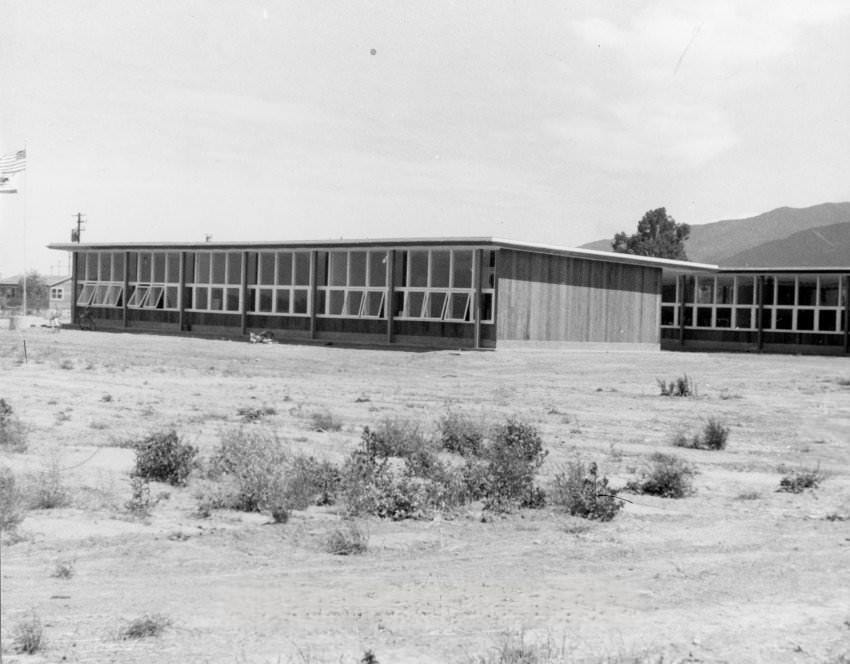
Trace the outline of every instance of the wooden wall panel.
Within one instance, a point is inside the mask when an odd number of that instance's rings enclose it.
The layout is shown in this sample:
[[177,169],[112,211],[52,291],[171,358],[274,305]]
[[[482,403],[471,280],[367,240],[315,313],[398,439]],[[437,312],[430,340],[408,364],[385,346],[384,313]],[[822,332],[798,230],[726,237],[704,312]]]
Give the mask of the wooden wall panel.
[[661,268],[626,265],[615,263],[504,249],[499,254],[497,333],[500,340],[529,341],[659,343]]

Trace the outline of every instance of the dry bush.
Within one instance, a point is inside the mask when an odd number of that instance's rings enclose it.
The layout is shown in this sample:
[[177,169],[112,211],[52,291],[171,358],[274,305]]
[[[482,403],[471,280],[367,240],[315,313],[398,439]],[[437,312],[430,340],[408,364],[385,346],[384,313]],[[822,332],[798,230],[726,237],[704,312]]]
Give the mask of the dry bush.
[[24,452],[27,448],[27,439],[26,430],[15,415],[12,406],[4,399],[0,398],[0,448],[12,452]]
[[696,396],[696,386],[692,379],[685,374],[668,382],[662,379],[655,379],[659,387],[661,396],[682,397]]
[[327,552],[334,555],[355,555],[364,553],[368,550],[369,533],[353,521],[347,521],[341,526],[334,529],[326,536],[324,544]]
[[28,477],[26,493],[29,509],[52,509],[67,506],[70,502],[70,494],[64,482],[58,456],[53,456],[45,465],[43,469]]
[[675,456],[658,452],[649,457],[648,465],[637,479],[631,481],[626,485],[626,489],[638,493],[670,498],[681,498],[693,493],[692,478],[697,472],[690,464]]
[[710,418],[701,433],[690,437],[682,433],[678,434],[673,441],[674,446],[693,449],[714,450],[724,449],[726,446],[730,430],[729,428],[724,426],[718,419]]
[[176,486],[184,485],[194,465],[194,461],[198,451],[196,447],[181,442],[175,430],[151,433],[143,439],[133,444],[136,450],[136,460],[133,475],[149,480],[166,482]]
[[34,654],[44,649],[46,645],[46,640],[43,633],[43,626],[40,618],[36,612],[32,611],[30,614],[15,624],[12,633],[12,640],[13,648],[17,653],[28,654]]
[[438,428],[441,446],[445,450],[459,454],[465,457],[480,455],[487,433],[488,428],[484,422],[475,420],[467,414],[450,411],[438,421]]
[[791,472],[782,477],[780,481],[780,485],[777,491],[782,492],[795,493],[802,493],[804,490],[817,488],[825,478],[825,474],[818,468],[813,469],[799,469]]
[[485,507],[497,511],[505,511],[518,505],[524,507],[540,507],[545,501],[543,490],[534,485],[536,475],[545,459],[547,453],[543,448],[542,440],[536,428],[529,424],[515,419],[509,419],[505,424],[495,429],[493,439],[484,451],[484,457],[487,463]]
[[74,576],[75,572],[73,561],[58,561],[55,565],[53,573],[50,575],[54,578],[65,579],[65,580],[70,579]]
[[14,474],[10,468],[3,466],[0,469],[0,532],[7,531],[14,531],[24,518],[23,503],[23,497],[16,481]]
[[324,432],[331,431],[339,431],[342,427],[342,421],[338,418],[329,410],[325,409],[320,411],[314,412],[311,416],[311,428],[316,431]]
[[138,639],[152,637],[156,637],[162,634],[172,623],[171,619],[161,614],[146,614],[131,621],[119,631],[119,638],[124,640],[131,639]]
[[124,505],[125,509],[133,516],[139,518],[145,518],[150,516],[153,508],[159,500],[152,497],[148,480],[141,477],[137,476],[131,478],[131,497]]
[[548,495],[550,504],[565,511],[571,515],[593,520],[608,521],[614,518],[623,505],[622,501],[617,498],[617,491],[609,487],[607,476],[599,479],[596,464],[592,463],[586,466],[582,461],[578,460],[568,464],[565,468],[556,474]]
[[405,458],[420,450],[433,450],[437,446],[422,431],[419,424],[410,420],[387,418],[372,429],[365,427],[361,439],[365,452],[373,456],[383,458],[396,457]]

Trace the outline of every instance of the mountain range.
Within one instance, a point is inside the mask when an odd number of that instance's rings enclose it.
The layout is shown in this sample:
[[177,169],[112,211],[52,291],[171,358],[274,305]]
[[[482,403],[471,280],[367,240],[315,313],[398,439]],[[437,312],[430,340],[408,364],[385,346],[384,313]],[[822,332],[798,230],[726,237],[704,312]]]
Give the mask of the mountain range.
[[[811,267],[850,266],[850,202],[826,203],[804,208],[783,207],[749,218],[724,220],[706,224],[691,226],[690,236],[686,243],[686,252],[690,260],[730,267]],[[583,248],[611,251],[611,239],[586,243]],[[623,228],[628,233],[634,232],[634,228]]]

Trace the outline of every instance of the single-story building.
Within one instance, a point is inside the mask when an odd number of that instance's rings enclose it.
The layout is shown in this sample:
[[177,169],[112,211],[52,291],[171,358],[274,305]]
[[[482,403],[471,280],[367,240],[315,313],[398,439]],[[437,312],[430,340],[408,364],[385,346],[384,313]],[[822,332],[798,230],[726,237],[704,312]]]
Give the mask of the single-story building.
[[728,270],[705,264],[479,237],[471,238],[398,239],[299,242],[51,244],[50,248],[72,252],[72,320],[77,321],[83,308],[98,328],[237,337],[268,331],[275,339],[404,346],[486,348],[520,345],[601,343],[681,350],[712,349],[850,353],[846,322],[850,269]]
[[71,309],[73,284],[71,275],[58,275],[46,277],[46,284],[49,289],[49,300],[48,309],[53,312],[59,312],[63,317],[69,314]]

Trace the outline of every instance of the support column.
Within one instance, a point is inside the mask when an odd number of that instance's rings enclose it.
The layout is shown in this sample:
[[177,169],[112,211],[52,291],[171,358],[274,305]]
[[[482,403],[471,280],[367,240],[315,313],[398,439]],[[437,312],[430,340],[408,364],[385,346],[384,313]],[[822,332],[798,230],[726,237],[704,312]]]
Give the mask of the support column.
[[[129,262],[130,252],[125,250],[124,255],[123,286],[122,311],[122,327],[127,328],[129,324],[128,317],[129,282]],[[150,269],[154,269],[152,265]]]
[[71,270],[72,274],[71,287],[70,310],[71,324],[76,325],[78,322],[77,317],[78,281],[77,273],[78,273],[79,251],[72,251]]
[[765,279],[763,275],[760,275],[757,280],[756,296],[757,300],[757,347],[760,352],[763,348],[764,342],[763,325],[764,303],[764,299]]
[[310,254],[310,304],[309,308],[310,320],[310,339],[316,339],[317,335],[317,313],[316,309],[317,293],[317,280],[318,250],[313,250]]
[[248,252],[244,250],[241,254],[241,259],[242,263],[241,268],[240,299],[240,317],[241,333],[243,336],[247,334],[247,318],[248,296]]
[[178,283],[178,327],[181,332],[185,330],[186,325],[185,316],[185,291],[186,255],[186,251],[180,251],[179,256]]
[[685,315],[686,301],[687,275],[677,275],[677,286],[679,290],[679,342],[680,346],[685,346]]
[[473,317],[473,347],[480,350],[481,344],[481,300],[482,260],[483,252],[480,248],[474,250],[473,255],[472,277],[474,281],[473,285],[474,287],[473,300],[471,304],[471,313]]
[[395,272],[394,262],[395,260],[395,250],[389,249],[387,252],[387,264],[385,306],[385,310],[387,322],[386,333],[386,343],[390,346],[393,342],[394,312]]
[[850,275],[846,275],[844,282],[844,345],[845,353],[850,353]]

